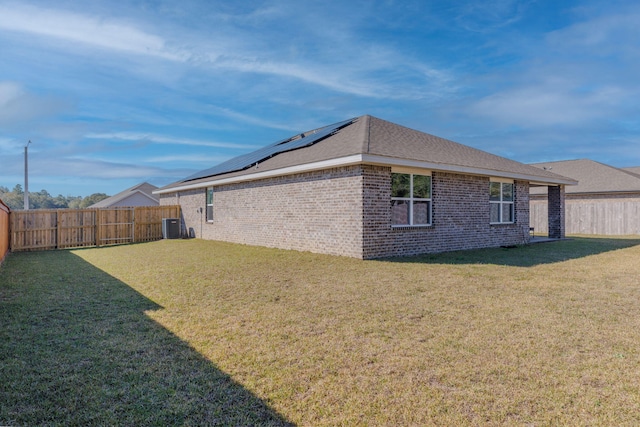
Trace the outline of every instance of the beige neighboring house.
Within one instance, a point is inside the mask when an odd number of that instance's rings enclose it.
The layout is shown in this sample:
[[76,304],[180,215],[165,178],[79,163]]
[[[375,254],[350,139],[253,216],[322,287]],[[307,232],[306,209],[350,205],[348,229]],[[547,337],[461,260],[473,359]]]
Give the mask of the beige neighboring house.
[[148,206],[159,206],[159,200],[158,196],[152,193],[159,188],[146,182],[143,182],[125,190],[113,196],[107,198],[88,207],[91,208],[125,207]]
[[[640,234],[640,167],[626,168],[618,168],[588,159],[539,163],[531,165],[541,169],[575,179],[579,182],[577,186],[567,186],[565,196],[566,234],[621,235],[631,235]],[[547,230],[547,202],[546,187],[532,187],[530,194],[531,225],[537,233],[545,234]]]
[[549,220],[552,224],[551,238],[564,238],[564,186],[576,184],[574,180],[445,139],[366,115],[294,135],[250,153],[242,155],[157,190],[162,205],[181,205],[183,228],[200,238],[355,257],[365,259],[467,249],[516,245],[529,242],[529,185],[542,185],[549,188],[550,198]]

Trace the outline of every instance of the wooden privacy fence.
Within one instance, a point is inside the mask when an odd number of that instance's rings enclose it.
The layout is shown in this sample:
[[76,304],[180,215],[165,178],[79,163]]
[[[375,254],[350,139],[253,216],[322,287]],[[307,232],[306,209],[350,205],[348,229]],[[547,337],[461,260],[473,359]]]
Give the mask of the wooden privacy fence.
[[[640,199],[636,198],[625,199],[621,198],[604,198],[602,199],[573,199],[566,199],[565,204],[565,228],[566,234],[620,235],[633,235],[640,234]],[[544,200],[530,200],[530,225],[535,228],[536,233],[548,233],[548,203]]]
[[9,232],[10,210],[8,206],[7,206],[0,199],[0,264],[9,250],[9,245],[10,237]]
[[64,209],[11,211],[11,234],[10,245],[12,251],[25,251],[97,246],[158,240],[162,238],[162,218],[180,218],[180,206],[152,206],[150,207],[127,207],[88,209]]

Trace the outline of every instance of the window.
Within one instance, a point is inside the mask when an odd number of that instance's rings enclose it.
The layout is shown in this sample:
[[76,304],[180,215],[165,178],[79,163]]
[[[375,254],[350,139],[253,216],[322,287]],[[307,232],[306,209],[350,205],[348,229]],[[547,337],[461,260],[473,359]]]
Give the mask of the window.
[[431,225],[431,176],[423,175],[399,173],[392,173],[392,192],[391,196],[392,222],[393,226]]
[[213,220],[213,187],[208,187],[206,190],[206,221],[208,222],[212,222]]
[[514,223],[514,183],[496,182],[490,182],[490,223]]

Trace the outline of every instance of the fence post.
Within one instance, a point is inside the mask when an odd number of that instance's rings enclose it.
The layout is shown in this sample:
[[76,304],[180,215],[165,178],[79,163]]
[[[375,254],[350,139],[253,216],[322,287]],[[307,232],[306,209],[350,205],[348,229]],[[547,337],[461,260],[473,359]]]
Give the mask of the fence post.
[[60,219],[59,211],[57,209],[56,212],[56,223],[55,221],[56,227],[56,234],[55,249],[59,249],[60,246],[61,234],[62,233],[61,228],[62,225]]
[[135,243],[136,241],[135,236],[136,216],[135,214],[136,212],[135,206],[130,208],[131,212],[131,239],[132,243]]
[[[7,219],[10,247],[10,251],[52,249],[62,249],[72,247],[83,247],[93,245],[97,247],[103,246],[103,242],[110,244],[120,243],[125,241],[138,243],[162,238],[162,217],[180,217],[180,206],[161,206],[159,207],[129,207],[130,216],[124,215],[129,219],[122,219],[122,215],[111,215],[114,209],[87,209],[35,210],[10,212]],[[120,208],[122,214],[128,210]],[[127,226],[133,227],[127,230]]]
[[95,238],[95,246],[98,247],[100,246],[101,237],[100,232],[100,218],[99,211],[98,209],[94,209],[94,218],[95,230],[94,234]]

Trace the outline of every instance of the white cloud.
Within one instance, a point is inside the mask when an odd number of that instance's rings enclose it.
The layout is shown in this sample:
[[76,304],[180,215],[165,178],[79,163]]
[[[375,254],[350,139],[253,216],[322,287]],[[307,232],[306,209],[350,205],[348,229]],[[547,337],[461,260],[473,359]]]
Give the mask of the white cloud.
[[144,159],[145,162],[150,163],[170,163],[187,162],[195,164],[199,164],[199,163],[212,165],[228,160],[231,156],[216,156],[197,154],[192,155],[175,155],[157,156]]
[[52,98],[37,96],[28,92],[18,83],[6,81],[0,81],[0,125],[7,127],[13,127],[38,118],[54,115],[66,108],[66,103]]
[[580,22],[550,33],[546,39],[550,48],[565,50],[575,54],[577,50],[587,53],[591,56],[607,56],[617,52],[627,53],[637,57],[640,53],[637,43],[640,39],[640,12],[636,6],[622,13],[615,11]]
[[242,58],[237,57],[233,58],[223,59],[216,63],[217,66],[233,70],[253,73],[266,74],[270,74],[282,77],[289,77],[344,93],[367,97],[383,97],[388,95],[383,87],[377,87],[371,82],[367,82],[367,78],[360,81],[352,77],[341,76],[335,74],[344,73],[344,69],[338,72],[327,69],[323,66],[318,64],[311,66],[310,64],[304,65],[293,63],[280,62],[260,59]]
[[21,88],[18,84],[11,82],[0,82],[0,109],[6,109],[9,104],[24,94]]
[[218,114],[223,116],[246,123],[268,128],[285,130],[290,131],[292,126],[289,124],[283,124],[277,123],[273,121],[263,119],[246,114],[235,111],[228,108],[220,107],[212,105],[208,105],[209,109]]
[[171,60],[185,60],[180,54],[167,49],[165,41],[161,37],[147,33],[133,26],[122,23],[71,12],[65,12],[49,9],[38,8],[28,5],[14,3],[9,5],[0,5],[0,29],[41,35],[118,51],[159,57]]
[[36,176],[41,174],[45,171],[47,176],[71,176],[83,178],[106,179],[116,179],[131,178],[142,179],[152,176],[168,176],[183,177],[185,174],[185,170],[172,170],[163,168],[118,162],[100,160],[78,157],[69,157],[57,159],[53,165],[50,159],[30,156],[30,175]]
[[[558,126],[572,127],[577,130],[584,127],[605,129],[617,121],[635,121],[640,111],[637,100],[640,93],[637,78],[640,68],[640,25],[640,13],[635,6],[624,13],[614,9],[604,11],[595,16],[585,17],[580,21],[549,33],[538,41],[529,43],[521,61],[513,66],[493,72],[494,92],[470,103],[469,111],[475,116],[489,118],[499,124],[527,128]],[[520,45],[513,49],[521,49]]]
[[[446,73],[421,64],[413,58],[404,58],[398,52],[366,42],[350,39],[351,35],[344,29],[345,35],[331,35],[330,41],[323,41],[322,34],[316,34],[312,40],[302,37],[302,45],[308,42],[315,46],[312,50],[294,56],[293,60],[285,48],[278,48],[279,40],[270,40],[271,49],[265,50],[255,39],[255,33],[237,27],[214,29],[202,34],[187,29],[183,31],[167,30],[161,35],[141,29],[139,25],[114,18],[105,18],[83,13],[42,8],[16,3],[0,6],[0,30],[11,31],[58,39],[72,43],[62,47],[71,51],[78,51],[75,46],[81,45],[96,47],[114,52],[156,58],[206,69],[261,74],[293,79],[342,93],[371,98],[416,99],[435,93],[448,86]],[[399,74],[413,78],[410,84],[400,83]],[[341,45],[340,55],[332,55],[334,43]],[[385,79],[384,75],[393,75],[392,80]],[[343,37],[342,43],[336,37]],[[141,73],[148,68],[140,68]],[[404,64],[400,69],[397,64]]]
[[0,137],[0,152],[5,151],[10,152],[8,151],[18,152],[19,148],[20,147],[24,145],[24,143],[21,143],[12,138],[8,138]]
[[526,8],[528,2],[523,2],[515,0],[493,0],[495,1],[473,2],[466,2],[457,8],[458,15],[455,17],[455,21],[462,27],[469,31],[478,32],[489,32],[515,23],[522,19],[523,9]]
[[620,99],[626,96],[624,90],[614,87],[605,87],[587,92],[583,92],[567,84],[550,83],[530,86],[524,85],[519,88],[499,92],[486,97],[473,104],[470,109],[473,115],[487,117],[501,123],[523,127],[584,124],[594,120],[602,120],[611,116]]
[[134,132],[113,132],[109,133],[92,133],[85,135],[86,138],[108,140],[116,140],[153,143],[160,144],[169,144],[195,146],[199,146],[236,149],[246,149],[257,148],[258,146],[243,144],[225,142],[207,141],[183,138],[175,138],[162,135]]

